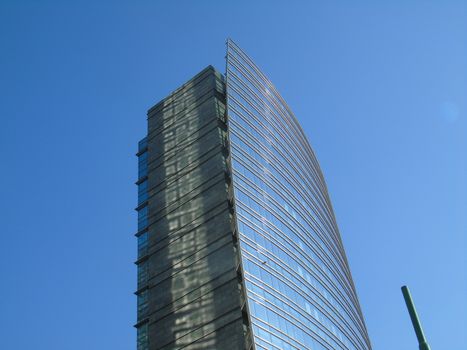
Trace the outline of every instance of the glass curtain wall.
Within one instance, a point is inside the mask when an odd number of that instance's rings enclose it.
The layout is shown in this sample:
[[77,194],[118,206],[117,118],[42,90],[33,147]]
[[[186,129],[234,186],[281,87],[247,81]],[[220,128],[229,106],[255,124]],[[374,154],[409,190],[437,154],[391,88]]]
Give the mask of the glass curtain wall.
[[333,349],[371,349],[370,344],[324,179],[316,158],[299,124],[289,108],[268,79],[242,50],[233,41],[227,40],[226,86],[232,171],[236,212],[245,282],[256,349],[310,349],[314,350]]
[[[148,213],[147,198],[148,200],[147,185],[148,156],[147,149],[147,138],[143,138],[138,145],[138,179],[137,183],[138,189],[138,231],[136,235],[138,240],[137,265],[137,284],[138,288],[137,297],[137,306],[138,320],[146,312],[148,305],[147,285],[148,275],[148,262],[146,258],[148,243],[147,219]],[[148,350],[148,328],[147,323],[137,325],[137,350]]]

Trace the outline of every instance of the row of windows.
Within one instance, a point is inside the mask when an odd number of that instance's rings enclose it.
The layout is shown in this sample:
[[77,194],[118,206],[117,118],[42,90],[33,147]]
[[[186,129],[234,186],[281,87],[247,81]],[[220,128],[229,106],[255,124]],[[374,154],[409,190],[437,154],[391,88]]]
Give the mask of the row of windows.
[[[331,270],[323,262],[322,257],[328,262],[329,250],[323,249],[327,253],[323,255],[322,247],[319,242],[319,238],[315,232],[304,230],[302,226],[299,214],[295,212],[294,207],[288,205],[276,192],[268,191],[265,185],[258,188],[257,183],[251,183],[252,180],[238,174],[234,177],[237,187],[243,190],[236,195],[242,199],[240,206],[244,204],[248,207],[247,211],[253,211],[263,218],[261,222],[262,226],[269,226],[277,228],[291,238],[286,240],[294,246],[293,251],[298,249],[297,254],[302,257],[299,259],[304,261],[309,259],[318,262],[321,270],[319,273],[326,273],[326,277],[332,280],[333,288],[338,288],[351,306],[354,306],[352,297],[348,293],[350,286],[343,284],[342,276],[336,275],[340,278],[339,282],[336,278],[331,264]],[[311,233],[312,234],[311,241],[308,236]],[[247,191],[254,192],[246,194]],[[289,220],[284,220],[284,218],[289,218]],[[273,192],[273,196],[269,195]],[[305,266],[309,263],[305,262]]]
[[[299,241],[302,248],[308,245],[305,241],[297,236],[296,232],[315,232],[303,220],[292,207],[287,204],[277,193],[266,186],[262,180],[253,176],[250,180],[260,186],[262,193],[258,192],[254,187],[236,177],[234,182],[237,186],[242,185],[255,192],[262,199],[254,200],[240,192],[237,193],[236,197],[239,202],[238,211],[242,209],[242,202],[246,205],[245,209],[250,210],[252,209],[258,212],[265,219],[281,229],[282,233],[287,233],[289,237],[295,237],[295,242]],[[313,260],[319,263],[321,268],[333,281],[341,289],[341,283],[335,278],[334,274],[329,271],[321,260],[312,250],[307,247],[306,251],[311,255]],[[326,254],[324,256],[329,259],[333,257],[331,253],[324,244],[314,245],[325,249]],[[282,202],[282,206],[276,205],[269,197],[269,201],[264,195],[266,193],[271,194],[276,201]],[[294,221],[298,221],[302,226],[307,225],[308,229],[307,231],[296,225]],[[268,210],[264,205],[265,201],[273,210]],[[234,162],[233,169],[238,169],[239,164]],[[276,217],[277,213],[282,213],[281,220]],[[340,262],[335,261],[335,266],[341,267]],[[284,217],[290,218],[285,223],[282,221]],[[354,324],[355,320],[349,320],[350,324]],[[354,306],[349,298],[349,305]],[[348,292],[342,289],[345,296]],[[278,249],[273,253],[277,254]],[[240,172],[245,170],[240,168]],[[251,173],[246,175],[253,175]],[[333,304],[337,304],[335,301]]]
[[[267,87],[270,83],[263,79],[254,66],[249,65],[247,61],[241,62],[232,54],[230,65],[228,65],[228,73],[235,78],[229,78],[229,115],[238,108],[243,110],[234,120],[246,128],[251,134],[253,140],[262,141],[266,138],[270,147],[268,148],[278,159],[282,159],[281,163],[287,167],[293,165],[301,170],[295,175],[311,174],[311,177],[305,177],[304,181],[311,181],[311,187],[319,190],[313,194],[323,203],[328,214],[321,218],[325,220],[333,215],[327,205],[327,201],[321,192],[325,193],[326,189],[316,160],[310,148],[310,152],[306,152],[305,146],[309,147],[302,133],[293,116],[289,115],[280,100],[280,96],[272,88],[272,92],[276,99],[271,98],[271,90]],[[289,122],[294,130],[293,137],[284,133],[284,129],[289,129]],[[286,157],[282,158],[283,153]]]
[[[298,194],[293,186],[288,186],[286,191],[295,192],[295,196],[285,196],[283,190],[280,195],[276,190],[279,186],[276,181],[275,186],[271,187],[266,185],[265,181],[270,182],[275,179],[272,176],[265,175],[264,171],[259,171],[259,168],[249,159],[243,155],[243,152],[248,152],[257,160],[263,161],[264,168],[268,169],[274,168],[275,164],[271,165],[268,159],[265,163],[261,155],[252,149],[235,134],[236,132],[244,138],[249,138],[244,134],[239,134],[233,126],[231,129],[232,133],[231,137],[233,144],[233,154],[237,153],[237,159],[248,165],[248,168],[238,163],[233,162],[234,170],[238,173],[244,173],[246,177],[254,176],[250,179],[254,184],[246,185],[249,190],[259,192],[255,188],[260,184],[261,195],[263,202],[265,193],[273,197],[275,202],[281,202],[281,206],[275,206],[273,213],[283,212],[285,214],[280,217],[289,217],[289,224],[293,231],[313,234],[316,239],[321,240],[323,236],[329,236],[328,230],[323,226],[319,226],[320,235],[316,235],[316,229],[311,227],[307,221],[305,221],[306,214],[298,214],[303,213],[303,209],[297,209],[296,205],[307,207],[302,196]],[[340,260],[335,260],[333,253],[329,251],[326,244],[321,244],[317,247],[326,250],[325,259],[331,259],[331,265],[340,272],[338,285],[342,285],[346,290],[342,290],[350,301],[350,305],[355,306],[355,295],[347,277],[349,271],[343,267],[346,266],[342,256]],[[278,175],[277,171],[272,169],[271,175]],[[321,222],[320,218],[314,216],[315,222]],[[280,183],[286,183],[286,179],[282,177]],[[285,201],[285,198],[291,198],[295,201]],[[262,178],[257,178],[253,173],[259,174]],[[270,200],[268,204],[274,206],[274,202]],[[309,209],[306,213],[314,214]],[[249,168],[254,171],[245,172]],[[241,144],[241,150],[236,147]],[[265,176],[269,180],[264,180]],[[264,207],[259,209],[264,211]],[[299,226],[294,223],[298,222]],[[334,246],[334,250],[338,248]],[[255,206],[262,206],[257,204]],[[332,276],[330,277],[336,279]]]
[[[248,218],[253,222],[257,221],[259,226],[270,235],[276,238],[291,249],[295,254],[303,267],[310,267],[310,260],[316,263],[320,267],[314,271],[325,281],[328,277],[334,289],[338,289],[342,298],[345,298],[347,305],[352,308],[354,305],[335,276],[327,267],[324,263],[321,257],[326,255],[316,253],[318,245],[309,239],[306,234],[302,234],[302,230],[291,224],[291,220],[283,220],[287,215],[277,216],[279,208],[272,205],[273,210],[267,208],[273,203],[264,201],[262,206],[260,205],[261,201],[253,198],[243,192],[245,190],[236,190],[236,197],[239,203],[237,206],[238,213]],[[280,254],[280,249],[264,240],[262,240],[260,235],[256,235],[251,238],[257,241],[258,244],[263,245],[274,254]],[[256,211],[262,219],[258,221],[250,214]],[[243,182],[236,180],[236,185],[238,189]],[[281,234],[277,234],[271,227],[275,227]],[[356,314],[356,309],[353,314]]]
[[[326,204],[326,198],[320,193],[326,191],[324,185],[316,171],[314,166],[308,162],[306,158],[303,158],[298,150],[297,146],[292,143],[293,139],[287,138],[283,133],[284,124],[279,125],[282,120],[276,116],[274,110],[265,110],[263,106],[252,106],[256,101],[247,94],[241,92],[244,87],[237,85],[238,80],[233,80],[229,86],[230,104],[229,116],[232,116],[232,112],[236,113],[240,116],[245,115],[245,119],[235,119],[249,130],[256,139],[260,140],[265,137],[269,140],[270,150],[276,157],[280,158],[285,154],[285,159],[298,168],[312,176],[303,178],[304,182],[309,182],[311,188],[316,189],[316,194],[317,198],[325,206],[325,210],[330,214],[329,209]],[[239,84],[244,83],[241,80]]]
[[137,328],[137,350],[148,350],[148,325],[147,323],[143,325],[142,325]]
[[147,137],[144,138],[138,142],[138,152],[142,152],[143,151],[146,149],[147,149],[148,144]]
[[[138,143],[138,151],[142,153],[138,157],[138,178],[141,179],[147,176],[148,166],[147,137],[145,138]],[[149,350],[148,337],[148,323],[138,326],[137,331],[137,350]],[[148,260],[139,263],[137,270],[137,286],[138,290],[147,285],[149,270]],[[139,321],[147,313],[148,305],[148,291],[146,290],[137,295],[137,315]],[[138,259],[147,254],[148,244],[148,231],[141,233],[137,238]],[[148,209],[147,205],[138,210],[138,231],[146,229],[148,224]],[[143,204],[148,198],[148,181],[144,180],[138,184],[138,205]]]
[[137,238],[138,252],[138,258],[140,258],[146,255],[148,251],[148,231],[146,231],[138,236]]
[[145,153],[140,154],[138,158],[138,178],[142,178],[146,176],[147,176],[148,164],[148,152],[143,152]]
[[149,277],[148,260],[146,260],[138,264],[137,277],[137,288],[140,289],[147,285],[147,282]]
[[[307,226],[311,225],[315,227],[314,231],[321,232],[320,240],[324,239],[323,246],[329,246],[333,252],[328,255],[335,258],[338,267],[344,267],[344,261],[340,251],[339,242],[331,237],[330,233],[334,230],[324,221],[322,216],[318,216],[320,211],[307,204],[307,198],[316,198],[315,193],[308,191],[307,195],[303,195],[296,190],[296,184],[289,181],[296,181],[300,182],[294,174],[297,172],[284,158],[271,160],[267,159],[267,155],[263,153],[261,146],[265,141],[258,140],[251,135],[251,130],[246,131],[235,126],[233,122],[231,129],[233,136],[233,142],[238,144],[244,150],[250,151],[253,156],[255,155],[264,161],[265,156],[267,160],[266,168],[270,170],[270,176],[273,180],[275,178],[286,187],[288,191],[292,192],[294,196],[284,196],[289,201],[288,205],[295,208],[298,211],[304,213],[300,219]],[[244,140],[249,140],[254,146],[252,149]],[[291,178],[281,175],[285,171],[292,176]],[[287,202],[277,194],[275,197],[282,202]],[[274,188],[269,188],[269,191],[274,195]],[[235,118],[234,121],[240,120],[243,118]],[[307,209],[297,209],[302,206]],[[343,275],[348,271],[342,271]],[[307,219],[303,218],[304,214]]]
[[246,277],[249,303],[252,315],[253,329],[258,348],[275,349],[369,349],[367,338],[356,300],[350,275],[324,181],[316,160],[299,126],[283,101],[257,67],[229,40],[227,59],[227,94],[233,178],[235,192],[237,219],[240,233],[242,254]]
[[[254,98],[252,102],[271,113],[275,117],[274,122],[277,126],[279,131],[283,131],[284,136],[293,135],[293,137],[286,140],[292,147],[298,156],[306,163],[311,163],[313,168],[319,169],[318,163],[304,133],[295,117],[285,103],[280,95],[272,84],[268,79],[245,54],[233,46],[231,46],[235,54],[228,55],[227,76],[237,69],[238,78],[234,81],[248,86],[250,92],[248,95],[253,94]],[[315,174],[322,179],[322,176],[318,170]],[[229,79],[230,87],[233,79]],[[301,153],[302,149],[307,152]],[[309,169],[313,172],[314,169]],[[324,188],[324,182],[322,182]]]
[[[333,326],[340,328],[339,323],[345,324],[353,330],[352,334],[357,337],[361,331],[355,328],[355,320],[350,318],[347,310],[344,310],[341,305],[332,295],[332,290],[320,281],[315,278],[315,273],[306,267],[301,266],[281,249],[280,253],[270,254],[268,250],[258,246],[246,236],[242,235],[242,248],[245,253],[245,259],[244,264],[248,267],[247,271],[254,276],[258,277],[260,281],[271,286],[296,302],[304,308],[308,302],[318,305],[327,315],[331,315],[337,321],[328,321],[333,323]],[[291,286],[291,282],[295,286],[295,290]],[[253,256],[257,259],[255,263]],[[323,317],[329,318],[323,314]]]
[[[289,231],[300,233],[306,236],[312,234],[314,243],[316,240],[315,249],[322,251],[324,259],[330,260],[331,266],[333,262],[336,267],[340,266],[338,261],[332,258],[329,248],[323,242],[320,235],[316,233],[316,228],[312,227],[304,220],[302,215],[294,209],[295,207],[284,200],[277,192],[273,190],[263,182],[263,188],[257,189],[256,185],[251,183],[243,177],[235,176],[236,184],[250,191],[251,195],[244,194],[242,202],[259,213],[275,225],[283,226],[281,219],[286,218],[290,218],[285,222],[290,227]],[[335,279],[334,274],[327,270],[320,258],[321,265],[331,278]],[[346,285],[341,282],[344,287]],[[341,277],[338,273],[337,276]]]
[[[260,122],[263,126],[258,129],[270,135],[270,137],[275,138],[274,146],[282,149],[298,167],[304,166],[304,173],[312,175],[311,181],[316,184],[324,193],[326,190],[325,185],[318,171],[319,167],[310,147],[306,157],[302,151],[304,147],[308,146],[306,141],[299,127],[295,125],[294,118],[290,118],[289,113],[284,109],[282,104],[271,98],[270,90],[256,81],[254,85],[249,79],[241,78],[246,74],[250,73],[240,66],[233,62],[229,67],[229,73],[236,78],[229,80],[229,98],[236,97],[243,103],[237,105],[245,110],[249,116],[248,121],[255,121]],[[295,136],[292,138],[288,137],[289,133]],[[233,106],[230,102],[229,108]],[[284,149],[283,145],[287,145]]]
[[[275,168],[281,164],[275,164],[264,160],[264,156],[252,148],[238,136],[232,133],[231,140],[232,138],[233,149],[237,154],[237,160],[249,166],[251,162],[248,158],[248,156],[253,158],[256,162],[261,162],[264,168],[269,172],[265,175],[273,181],[283,184],[287,189],[287,191],[294,193],[295,191],[296,196],[289,196],[288,205],[295,208],[301,205],[307,208],[311,208],[307,204],[303,196],[296,192],[293,186],[287,186],[288,181],[286,177],[282,176]],[[311,227],[310,223],[306,222],[306,225],[310,231],[317,232],[321,232],[321,236],[316,237],[321,241],[323,241],[322,245],[323,249],[328,249],[328,245],[332,243],[332,240],[326,239],[327,244],[323,240],[323,236],[326,237],[328,231],[323,226],[318,224],[321,220],[313,214],[312,210],[308,209],[308,217],[313,219],[315,228]],[[342,262],[337,258],[342,258],[330,252],[326,255],[335,261],[335,267],[344,275],[348,272],[343,269]],[[283,201],[277,193],[277,192],[269,188],[268,192],[279,200]],[[249,137],[246,135],[239,135],[245,138]],[[334,245],[331,247],[336,251],[336,246]],[[249,155],[245,157],[244,152]],[[295,205],[291,204],[295,201]],[[234,168],[236,173],[237,168]],[[302,217],[301,220],[305,222]],[[281,186],[275,186],[279,188]]]
[[[290,169],[292,165],[300,170],[292,175],[294,182],[297,180],[295,175],[302,176],[302,174],[312,174],[312,177],[301,178],[306,181],[311,181],[311,187],[307,186],[314,193],[305,195],[306,198],[313,197],[324,205],[325,215],[321,216],[321,220],[324,224],[329,225],[329,233],[334,233],[337,239],[338,232],[334,222],[327,220],[332,217],[332,213],[327,204],[328,200],[321,193],[326,193],[326,189],[319,172],[319,167],[314,157],[303,157],[303,148],[300,143],[295,142],[295,137],[286,137],[283,132],[284,127],[288,126],[286,122],[287,118],[281,118],[276,115],[276,110],[270,104],[266,95],[261,99],[257,98],[264,93],[255,87],[246,86],[245,83],[251,84],[247,79],[230,79],[229,104],[230,109],[229,114],[231,117],[237,107],[243,110],[238,117],[232,118],[248,130],[251,135],[250,139],[255,140],[261,145],[269,144],[268,151],[272,152],[276,158],[274,163],[278,160],[286,169]],[[249,93],[242,94],[241,89],[249,89]],[[235,71],[235,64],[232,65],[231,69]],[[266,88],[268,97],[271,92]],[[243,87],[236,86],[236,84],[243,84]],[[265,102],[268,107],[265,111]],[[237,99],[241,101],[241,103],[237,103]],[[245,97],[244,100],[239,94]],[[243,115],[247,116],[246,120]]]
[[[327,342],[336,346],[337,342],[343,343],[349,348],[355,348],[352,344],[356,339],[345,332],[342,323],[328,317],[329,307],[319,299],[315,292],[310,290],[302,280],[299,280],[289,273],[280,273],[277,268],[269,259],[266,265],[263,265],[257,261],[253,262],[251,256],[246,255],[246,265],[252,265],[255,267],[250,267],[251,275],[247,273],[247,279],[250,283],[247,284],[249,296],[261,300],[273,310],[287,316],[290,319],[295,319],[294,324],[312,327],[312,330]],[[276,324],[277,319],[274,315],[270,315],[268,319],[263,318],[262,315],[255,315],[258,317]],[[319,321],[320,327],[313,326],[313,321],[316,325]]]
[[148,182],[149,181],[145,180],[139,184],[138,187],[138,205],[142,204],[144,202],[148,199]]
[[[148,206],[146,205],[138,209],[138,231],[144,230],[148,224]],[[147,163],[148,155],[147,151],[139,155],[138,160],[138,166],[139,178],[147,177]],[[145,180],[138,184],[138,205],[143,204],[147,200],[148,196],[148,182],[149,181]],[[138,257],[141,257],[140,251],[147,247],[147,232],[138,237]],[[147,142],[144,140],[139,143],[141,146],[141,142]]]
[[301,165],[291,162],[294,153],[287,149],[283,144],[283,139],[278,139],[275,144],[269,145],[271,139],[276,139],[275,135],[268,135],[265,131],[265,126],[252,121],[256,119],[250,118],[246,121],[241,113],[236,114],[235,109],[236,103],[233,103],[233,107],[230,113],[233,122],[232,126],[242,132],[248,132],[249,137],[261,151],[263,158],[269,153],[271,153],[270,158],[272,165],[280,163],[281,166],[276,168],[280,172],[284,172],[290,175],[292,178],[286,177],[286,183],[291,189],[295,190],[295,187],[300,188],[301,193],[307,193],[305,199],[313,199],[311,202],[307,202],[313,210],[312,214],[319,216],[322,223],[326,225],[327,229],[334,231],[334,223],[330,220],[331,214],[319,184],[315,180],[315,176],[305,177],[301,174],[301,171],[297,172]]
[[148,223],[148,206],[144,206],[144,207],[138,210],[138,231],[140,231],[146,228]]
[[137,295],[137,307],[138,319],[140,319],[147,313],[148,309],[148,290],[146,289]]
[[[308,332],[306,328],[299,328],[292,325],[289,320],[280,315],[277,316],[285,327],[281,328],[276,325],[265,322],[259,318],[253,317],[253,330],[255,337],[255,344],[260,345],[259,349],[290,350],[302,350],[306,349],[315,350],[329,350],[331,347],[326,347],[318,341]],[[250,303],[255,310],[263,308],[263,306],[258,303],[253,299]],[[342,348],[334,348],[337,350]]]
[[257,318],[266,324],[273,326],[278,324],[280,325],[279,329],[282,330],[288,334],[292,334],[295,341],[302,344],[307,345],[310,343],[308,338],[312,339],[307,332],[313,332],[313,334],[320,336],[315,339],[332,349],[356,349],[352,345],[347,342],[346,344],[336,342],[328,336],[319,328],[314,324],[319,320],[315,320],[313,312],[307,313],[305,317],[302,313],[288,311],[288,312],[276,307],[275,305],[267,305],[269,300],[258,300],[254,294],[252,294],[252,309],[253,317]]

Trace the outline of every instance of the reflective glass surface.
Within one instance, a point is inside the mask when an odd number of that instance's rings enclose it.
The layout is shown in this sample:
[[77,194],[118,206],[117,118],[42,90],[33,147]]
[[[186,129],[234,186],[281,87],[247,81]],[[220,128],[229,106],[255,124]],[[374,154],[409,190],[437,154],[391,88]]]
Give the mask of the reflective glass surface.
[[148,181],[146,180],[142,181],[144,182],[139,183],[138,188],[138,205],[142,204],[144,202],[148,199],[148,191],[147,193],[148,187]]
[[[141,179],[147,176],[147,139],[146,137],[138,143],[138,179]],[[148,323],[137,325],[137,350],[148,350]],[[137,286],[139,290],[147,286],[148,276],[148,260],[138,262]],[[147,290],[139,292],[137,296],[137,305],[138,319],[142,318],[146,313],[148,305],[148,297]],[[148,246],[148,231],[142,233],[137,237],[138,243],[138,259],[146,255]],[[145,206],[138,210],[138,231],[144,230],[147,226],[148,207],[146,203]],[[147,200],[148,196],[147,189],[148,189],[147,180],[138,183],[138,205],[142,205]]]
[[137,297],[137,307],[138,319],[143,318],[140,316],[144,316],[146,314],[148,306],[148,290],[146,289],[138,294]]
[[371,349],[370,344],[336,222],[322,173],[308,141],[295,117],[269,80],[237,45],[230,40],[227,44],[227,101],[232,170],[237,222],[240,238],[242,261],[247,290],[248,305],[257,349]]
[[147,231],[138,236],[138,258],[140,258],[146,255],[147,254],[148,244],[148,233]]
[[147,324],[143,324],[137,328],[137,350],[147,350],[148,348],[148,326]]
[[147,148],[147,137],[144,138],[138,142],[138,152],[142,152],[146,150]]
[[148,212],[148,208],[149,207],[145,206],[144,207],[138,210],[138,231],[140,231],[146,228],[147,226]]
[[138,264],[138,268],[137,279],[138,279],[137,283],[138,289],[140,289],[147,285],[148,277],[149,270],[148,269],[149,265],[147,260],[146,260],[144,261],[143,261]]
[[146,150],[145,152],[141,153],[138,158],[138,178],[143,178],[141,177],[147,176],[147,162],[148,154]]

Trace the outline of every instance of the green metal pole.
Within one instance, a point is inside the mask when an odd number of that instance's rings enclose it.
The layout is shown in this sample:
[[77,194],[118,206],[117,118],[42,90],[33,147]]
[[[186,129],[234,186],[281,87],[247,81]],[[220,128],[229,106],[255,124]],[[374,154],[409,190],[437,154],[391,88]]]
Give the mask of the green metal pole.
[[420,321],[413,302],[410,292],[407,286],[403,286],[401,289],[403,294],[408,311],[418,340],[420,350],[430,350],[430,347],[425,337]]

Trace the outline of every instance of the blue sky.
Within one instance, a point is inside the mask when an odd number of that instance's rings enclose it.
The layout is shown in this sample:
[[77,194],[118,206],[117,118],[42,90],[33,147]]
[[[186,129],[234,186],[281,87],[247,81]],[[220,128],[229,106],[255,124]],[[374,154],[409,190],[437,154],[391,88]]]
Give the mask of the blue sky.
[[135,349],[135,291],[136,219],[133,209],[136,204],[136,142],[145,134],[145,110],[210,63],[224,71],[225,39],[231,37],[242,46],[273,81],[302,124],[318,156],[328,184],[373,346],[377,350],[416,350],[417,344],[400,291],[400,285],[409,284],[432,349],[466,349],[467,340],[466,233],[467,193],[467,5],[465,1],[444,0],[346,1],[52,1],[0,0],[0,155],[2,159],[0,177],[0,347],[4,349],[67,350]]

